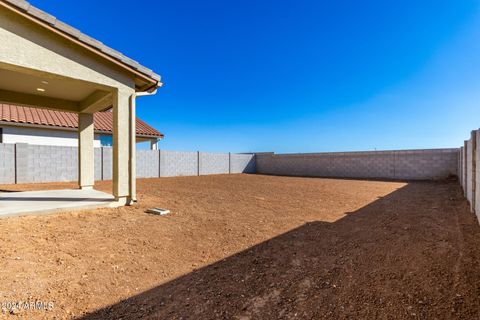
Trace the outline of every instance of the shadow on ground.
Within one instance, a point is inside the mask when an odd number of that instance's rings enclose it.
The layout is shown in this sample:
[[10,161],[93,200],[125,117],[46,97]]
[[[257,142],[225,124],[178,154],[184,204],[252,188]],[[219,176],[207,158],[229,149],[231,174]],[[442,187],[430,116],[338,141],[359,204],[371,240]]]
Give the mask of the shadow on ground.
[[333,223],[312,222],[215,263],[113,305],[86,315],[82,319],[135,319],[139,318],[168,319],[287,319],[291,318],[308,319],[408,319],[480,319],[480,229],[474,215],[470,213],[456,182],[411,182],[403,188],[360,209]]

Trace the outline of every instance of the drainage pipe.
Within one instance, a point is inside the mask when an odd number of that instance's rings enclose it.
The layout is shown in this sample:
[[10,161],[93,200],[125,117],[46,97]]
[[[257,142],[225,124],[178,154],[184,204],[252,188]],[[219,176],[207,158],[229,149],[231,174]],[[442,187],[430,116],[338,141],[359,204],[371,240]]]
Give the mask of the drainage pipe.
[[136,92],[130,96],[129,111],[129,175],[129,185],[130,203],[137,202],[136,191],[136,97],[144,96],[148,96],[156,94],[158,88],[164,84],[159,82],[158,86],[154,87],[150,91],[140,92]]

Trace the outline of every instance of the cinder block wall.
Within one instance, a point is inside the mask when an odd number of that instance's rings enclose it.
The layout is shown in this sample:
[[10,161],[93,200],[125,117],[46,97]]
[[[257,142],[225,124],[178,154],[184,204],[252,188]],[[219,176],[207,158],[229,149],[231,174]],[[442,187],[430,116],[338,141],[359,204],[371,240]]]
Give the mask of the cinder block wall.
[[230,170],[230,158],[229,160],[230,155],[227,153],[213,153],[199,152],[199,169],[200,175],[221,174],[228,174]]
[[326,177],[355,178],[396,179],[421,180],[442,179],[452,175],[457,175],[458,167],[458,149],[437,149],[394,151],[352,152],[297,154],[275,154],[271,153],[257,154],[256,164],[258,173],[276,175],[299,176]]
[[472,198],[472,177],[473,179],[472,164],[473,160],[472,155],[473,155],[472,150],[472,141],[468,139],[466,146],[466,179],[465,194],[468,201],[471,202]]
[[77,148],[73,147],[42,146],[38,145],[16,144],[16,179],[17,183],[36,183],[51,182],[74,181],[78,179],[77,152]]
[[189,152],[169,151],[161,150],[160,153],[161,160],[160,165],[160,176],[163,177],[186,176],[194,176],[199,175],[198,166],[198,152]]
[[137,177],[146,178],[159,177],[159,170],[160,168],[159,163],[160,159],[158,150],[137,150],[136,155],[136,169]]
[[[473,165],[466,160],[459,165],[459,159],[472,157],[466,142],[465,155],[458,149],[447,149],[396,151],[364,152],[297,154],[289,154],[277,155],[272,153],[260,154],[240,154],[172,151],[160,150],[137,150],[137,177],[146,177],[197,176],[195,175],[238,173],[257,173],[281,175],[392,179],[439,179],[458,174],[461,170],[462,176],[469,194],[468,199],[472,201],[473,189],[471,184]],[[0,183],[21,183],[67,181],[76,181],[78,176],[77,159],[77,148],[73,147],[41,146],[22,144],[11,145],[7,144],[0,144]],[[95,180],[112,180],[112,148],[97,148],[95,152]]]
[[249,173],[253,173],[257,172],[256,165],[256,158],[254,154],[231,154],[230,157],[230,169],[231,173],[242,173],[246,172]]
[[462,161],[461,167],[462,165],[462,178],[461,183],[464,194],[466,197],[466,192],[467,174],[467,159],[466,154],[467,150],[466,141],[465,141],[464,145],[461,149],[462,155],[461,159]]
[[0,184],[10,184],[15,183],[15,145],[11,144],[0,144]]
[[461,186],[463,190],[464,187],[465,180],[464,177],[464,147],[462,146],[459,151],[459,172],[458,176],[459,178],[459,183]]
[[102,157],[102,179],[100,180],[112,180],[113,176],[113,149],[111,148],[100,148],[102,152],[101,151]]
[[102,148],[95,148],[94,153],[94,178],[96,181],[104,179],[102,177]]
[[472,207],[476,214],[479,221],[480,223],[480,152],[479,148],[480,140],[480,130],[473,131],[474,132],[476,140],[476,150],[475,155],[473,158],[473,160],[475,164],[473,171],[474,182],[472,183],[475,187],[475,189],[473,193],[473,199],[475,199],[474,203]]
[[[29,183],[76,181],[78,176],[78,156],[76,147],[43,146],[19,143],[17,144],[0,144],[0,184]],[[255,168],[253,164],[255,158],[254,154],[238,154],[170,151],[160,150],[137,150],[136,163],[137,177],[141,178],[187,176],[193,176],[211,174],[246,173],[255,173]],[[94,171],[95,180],[111,180],[113,165],[113,148],[104,147],[94,149]]]
[[480,145],[480,130],[475,130],[471,132],[470,139],[465,141],[463,147],[461,147],[460,156],[460,163],[461,177],[459,181],[463,189],[465,197],[468,201],[470,205],[471,211],[475,213],[480,223]]

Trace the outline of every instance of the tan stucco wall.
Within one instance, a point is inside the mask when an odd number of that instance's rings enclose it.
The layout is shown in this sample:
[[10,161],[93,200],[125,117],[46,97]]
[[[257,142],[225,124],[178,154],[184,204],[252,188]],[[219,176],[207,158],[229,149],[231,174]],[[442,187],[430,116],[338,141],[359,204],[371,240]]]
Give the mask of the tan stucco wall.
[[22,67],[51,74],[89,82],[93,84],[98,84],[100,89],[111,88],[134,91],[134,78],[116,65],[63,38],[27,19],[15,14],[0,6],[0,43],[8,43],[8,46],[0,46],[0,68],[13,68]]
[[113,103],[114,126],[113,137],[113,143],[114,147],[113,154],[113,191],[116,198],[125,198],[129,196],[130,192],[129,186],[130,184],[130,170],[129,166],[130,156],[130,142],[129,138],[130,134],[129,126],[130,116],[129,104],[131,93],[127,91],[119,91],[114,94]]
[[81,113],[79,114],[78,137],[78,147],[79,169],[79,184],[80,188],[84,189],[88,189],[93,188],[94,182],[94,125],[93,114]]
[[[68,40],[40,25],[7,9],[0,7],[0,42],[7,45],[0,45],[0,68],[51,79],[56,78],[75,83],[89,83],[93,88],[110,92],[113,98],[114,130],[113,173],[113,194],[121,203],[125,203],[134,198],[130,186],[132,179],[135,179],[135,171],[128,168],[131,158],[135,153],[130,144],[130,131],[129,124],[131,118],[135,119],[135,114],[130,114],[129,99],[135,92],[135,82],[134,75],[129,73],[115,64]],[[93,127],[84,130],[80,129],[81,142],[80,147],[82,155],[80,160],[81,178],[80,185],[86,185],[93,184]],[[37,95],[23,92],[25,99],[20,103],[53,108],[47,102],[38,105]],[[76,109],[77,102],[73,100],[70,111],[81,111]],[[56,109],[62,108],[62,103],[58,103]],[[52,100],[59,97],[51,96]],[[75,90],[74,84],[71,90]]]

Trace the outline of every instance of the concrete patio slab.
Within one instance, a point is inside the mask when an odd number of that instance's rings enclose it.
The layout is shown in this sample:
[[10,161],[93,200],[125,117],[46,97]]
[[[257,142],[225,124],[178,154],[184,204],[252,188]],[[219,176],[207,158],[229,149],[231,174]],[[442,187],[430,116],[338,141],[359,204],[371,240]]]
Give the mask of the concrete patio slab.
[[81,210],[92,209],[104,207],[115,207],[119,204],[114,201],[114,197],[110,194],[95,190],[87,190],[72,189],[68,190],[57,190],[39,191],[17,192],[0,192],[0,218],[14,216],[55,213],[55,212]]

